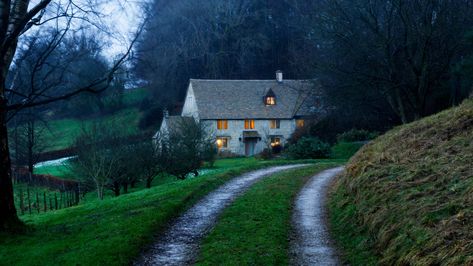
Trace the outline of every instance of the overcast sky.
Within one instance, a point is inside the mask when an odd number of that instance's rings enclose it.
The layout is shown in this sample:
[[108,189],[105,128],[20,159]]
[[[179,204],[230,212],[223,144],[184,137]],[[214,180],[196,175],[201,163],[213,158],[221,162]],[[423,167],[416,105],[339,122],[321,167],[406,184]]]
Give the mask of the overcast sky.
[[[104,55],[111,60],[121,53],[125,52],[129,45],[142,19],[141,8],[144,3],[150,0],[77,0],[73,2],[86,10],[88,6],[93,6],[93,10],[100,13],[100,24],[107,26],[107,31],[112,34],[100,34],[100,38],[105,44]],[[48,7],[49,11],[43,18],[43,21],[47,20],[48,16],[54,16],[57,12],[57,6],[64,8],[69,0],[56,0]],[[46,33],[43,26],[32,28],[26,35],[38,33]],[[72,28],[80,26],[83,20],[75,19]],[[66,24],[66,19],[62,18],[59,22],[60,27],[64,28]],[[97,23],[99,19],[95,16],[90,15],[89,19]],[[51,21],[46,24],[54,28],[56,26],[55,21]],[[39,0],[31,1],[30,8],[32,8]]]
[[111,43],[110,48],[103,52],[108,56],[113,56],[125,51],[127,48],[130,41],[133,37],[142,19],[142,14],[140,7],[143,3],[143,1],[124,1],[120,3],[120,1],[107,1],[108,3],[102,5],[102,11],[105,15],[106,24],[110,27],[110,31],[119,33],[114,38],[110,39]]

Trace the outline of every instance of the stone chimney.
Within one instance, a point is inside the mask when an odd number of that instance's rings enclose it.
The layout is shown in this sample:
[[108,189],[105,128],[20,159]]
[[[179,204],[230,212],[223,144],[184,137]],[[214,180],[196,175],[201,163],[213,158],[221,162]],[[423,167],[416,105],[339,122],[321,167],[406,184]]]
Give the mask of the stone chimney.
[[283,72],[281,70],[277,70],[276,73],[276,79],[278,83],[282,83],[283,81]]

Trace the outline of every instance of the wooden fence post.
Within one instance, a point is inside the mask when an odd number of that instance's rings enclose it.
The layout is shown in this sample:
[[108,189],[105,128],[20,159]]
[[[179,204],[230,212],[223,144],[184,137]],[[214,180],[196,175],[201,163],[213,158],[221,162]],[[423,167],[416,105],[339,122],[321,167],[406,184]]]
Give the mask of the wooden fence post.
[[31,210],[31,205],[30,190],[28,185],[27,190],[28,206],[29,213],[31,216],[32,211]]
[[43,192],[43,204],[44,212],[48,211],[47,210],[47,205],[46,196],[46,192]]
[[23,216],[24,213],[24,198],[22,189],[20,189],[20,211]]
[[36,194],[36,204],[37,212],[40,213],[40,209],[39,196],[37,191]]
[[63,193],[61,190],[60,195],[60,208],[63,208]]

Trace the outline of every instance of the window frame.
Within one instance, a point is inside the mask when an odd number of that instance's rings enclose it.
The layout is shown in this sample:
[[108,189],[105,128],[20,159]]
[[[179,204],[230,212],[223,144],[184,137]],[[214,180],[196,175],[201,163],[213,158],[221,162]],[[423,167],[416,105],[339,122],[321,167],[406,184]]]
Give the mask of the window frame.
[[296,119],[296,126],[297,128],[301,128],[305,126],[305,120],[303,119]]
[[220,130],[227,130],[228,128],[228,120],[224,119],[218,119],[217,122],[217,129]]
[[265,105],[269,106],[276,105],[276,97],[274,96],[266,96],[265,99]]
[[[216,140],[217,149],[221,150],[222,149],[228,149],[228,145],[229,139],[228,137],[217,137]],[[219,140],[223,141],[222,142],[219,146]]]
[[282,145],[282,141],[281,137],[279,137],[273,136],[272,138],[271,136],[270,143],[271,147],[280,146]]
[[245,119],[244,122],[244,129],[251,130],[251,129],[255,129],[255,120],[253,119]]
[[273,119],[269,120],[269,125],[270,129],[280,129],[280,121],[281,123],[280,119]]

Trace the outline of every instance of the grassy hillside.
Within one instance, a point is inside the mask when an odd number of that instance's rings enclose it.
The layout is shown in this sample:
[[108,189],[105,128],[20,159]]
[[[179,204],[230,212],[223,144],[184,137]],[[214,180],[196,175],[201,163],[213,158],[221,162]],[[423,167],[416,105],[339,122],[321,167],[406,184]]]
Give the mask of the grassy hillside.
[[416,122],[396,128],[362,148],[348,165],[346,175],[342,177],[336,185],[330,200],[332,229],[346,256],[352,265],[382,264],[387,265],[473,265],[473,100],[468,100],[460,106]]
[[146,90],[142,89],[135,89],[125,92],[123,99],[123,103],[125,107],[121,110],[112,114],[101,117],[97,117],[86,119],[68,118],[49,121],[46,129],[39,129],[42,134],[41,139],[44,143],[45,151],[52,151],[64,149],[70,147],[80,132],[82,127],[97,121],[106,122],[112,122],[120,124],[129,125],[131,133],[138,133],[139,131],[138,126],[139,120],[142,115],[138,108],[139,103],[146,97]]

